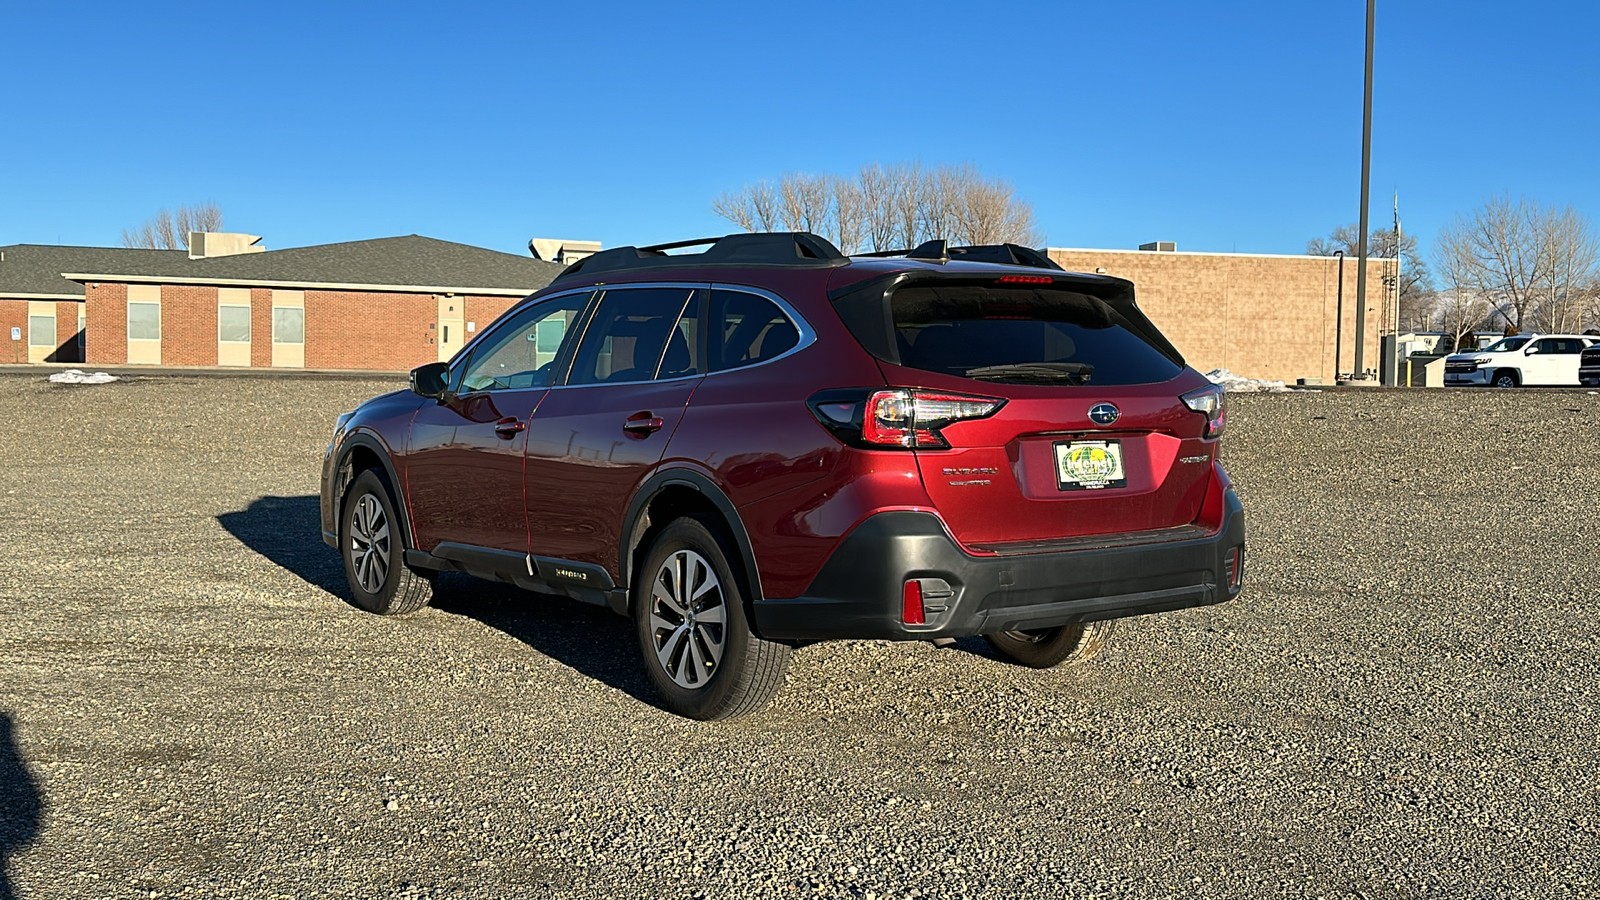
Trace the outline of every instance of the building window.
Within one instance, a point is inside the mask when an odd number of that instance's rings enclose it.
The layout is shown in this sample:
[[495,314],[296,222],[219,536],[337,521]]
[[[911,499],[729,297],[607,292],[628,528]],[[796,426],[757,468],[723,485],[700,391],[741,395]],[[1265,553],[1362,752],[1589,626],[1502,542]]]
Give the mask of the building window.
[[128,302],[128,340],[160,340],[160,304],[152,302]]
[[305,312],[303,308],[291,307],[274,307],[273,312],[273,342],[281,344],[304,344],[304,322]]
[[247,343],[251,342],[251,308],[247,306],[226,306],[219,306],[218,323],[218,338],[220,342]]
[[55,316],[30,316],[28,317],[29,345],[35,347],[57,347]]

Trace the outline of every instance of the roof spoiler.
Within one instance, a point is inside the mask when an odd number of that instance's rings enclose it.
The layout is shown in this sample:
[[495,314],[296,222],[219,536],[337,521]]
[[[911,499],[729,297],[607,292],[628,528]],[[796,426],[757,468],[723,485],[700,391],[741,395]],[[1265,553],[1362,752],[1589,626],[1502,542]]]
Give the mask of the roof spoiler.
[[949,247],[946,239],[929,240],[913,249],[877,251],[860,255],[866,257],[900,257],[944,263],[953,260],[992,263],[1056,270],[1061,271],[1062,267],[1038,250],[1011,243]]

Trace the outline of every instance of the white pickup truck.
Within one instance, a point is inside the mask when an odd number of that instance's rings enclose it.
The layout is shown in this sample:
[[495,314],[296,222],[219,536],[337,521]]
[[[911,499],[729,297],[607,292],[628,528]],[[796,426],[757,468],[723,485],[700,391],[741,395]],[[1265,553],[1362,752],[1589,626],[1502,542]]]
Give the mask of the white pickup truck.
[[1599,337],[1572,334],[1533,334],[1506,337],[1481,350],[1451,355],[1445,361],[1444,382],[1446,386],[1476,385],[1502,387],[1515,387],[1525,385],[1578,386],[1580,358],[1584,349],[1600,343]]

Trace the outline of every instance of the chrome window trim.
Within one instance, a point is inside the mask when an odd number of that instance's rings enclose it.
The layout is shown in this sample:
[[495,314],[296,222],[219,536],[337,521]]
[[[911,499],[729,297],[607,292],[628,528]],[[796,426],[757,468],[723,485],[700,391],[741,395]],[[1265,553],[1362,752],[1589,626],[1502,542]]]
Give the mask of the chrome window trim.
[[[591,289],[600,294],[599,300],[603,301],[604,294],[614,290],[639,289],[658,289],[725,290],[751,294],[772,302],[789,318],[799,335],[795,346],[773,358],[712,373],[699,373],[667,379],[654,379],[639,381],[552,385],[549,390],[674,383],[691,379],[706,378],[742,371],[776,362],[801,351],[815,342],[816,334],[810,325],[796,309],[779,295],[764,289],[746,285],[715,282],[634,282],[598,285]],[[589,327],[585,321],[584,332]]]

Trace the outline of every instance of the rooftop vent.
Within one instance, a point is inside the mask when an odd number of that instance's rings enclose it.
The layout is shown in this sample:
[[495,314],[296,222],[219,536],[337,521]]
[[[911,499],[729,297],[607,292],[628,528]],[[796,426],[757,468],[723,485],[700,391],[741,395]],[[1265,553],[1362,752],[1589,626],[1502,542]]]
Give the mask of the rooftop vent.
[[1176,252],[1176,243],[1169,241],[1157,241],[1141,244],[1138,249],[1142,251],[1165,252]]
[[597,241],[580,241],[556,239],[544,239],[534,238],[529,241],[529,249],[534,258],[566,265],[585,258],[601,250],[601,243]]
[[262,252],[266,249],[259,244],[261,236],[239,233],[188,232],[189,259],[201,259]]

